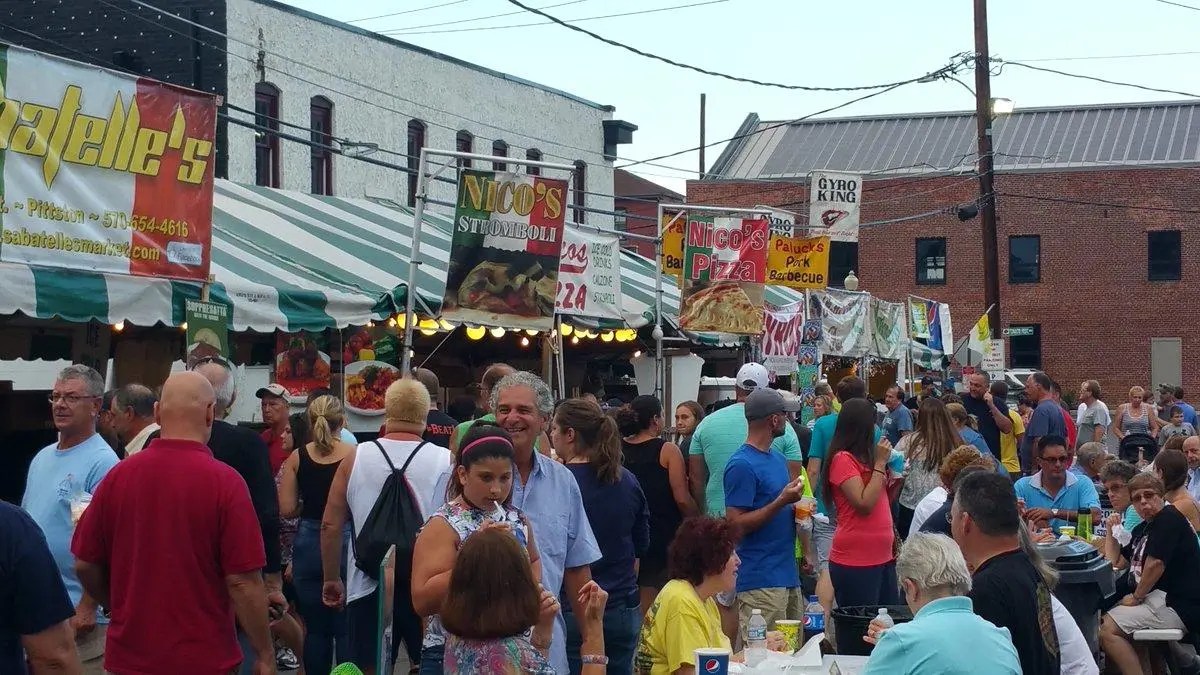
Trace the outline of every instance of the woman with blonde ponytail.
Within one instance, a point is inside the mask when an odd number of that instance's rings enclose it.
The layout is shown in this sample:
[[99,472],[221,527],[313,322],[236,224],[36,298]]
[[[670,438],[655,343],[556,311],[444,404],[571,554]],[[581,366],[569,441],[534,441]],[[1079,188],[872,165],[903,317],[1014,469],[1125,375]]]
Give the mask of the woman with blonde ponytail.
[[[551,445],[575,477],[581,492],[583,504],[602,555],[601,559],[591,565],[592,578],[609,596],[603,619],[604,642],[610,675],[631,674],[641,623],[637,569],[638,559],[644,555],[649,545],[649,511],[646,497],[636,477],[622,465],[622,442],[616,421],[606,415],[594,401],[571,399],[558,404],[553,417],[550,432]],[[569,605],[563,605],[567,650],[572,672],[580,672],[580,647],[583,641]]]
[[[332,668],[335,647],[339,655],[350,653],[345,613],[325,606],[321,596],[323,580],[320,546],[320,530],[330,486],[342,460],[355,451],[355,446],[341,440],[340,434],[346,420],[341,400],[331,394],[312,399],[306,411],[312,440],[292,453],[282,465],[279,489],[280,512],[282,517],[300,516],[290,572],[296,595],[297,605],[307,631],[303,653],[305,669],[310,673],[327,673]],[[348,526],[343,533],[343,552],[341,558],[345,562],[349,535]]]

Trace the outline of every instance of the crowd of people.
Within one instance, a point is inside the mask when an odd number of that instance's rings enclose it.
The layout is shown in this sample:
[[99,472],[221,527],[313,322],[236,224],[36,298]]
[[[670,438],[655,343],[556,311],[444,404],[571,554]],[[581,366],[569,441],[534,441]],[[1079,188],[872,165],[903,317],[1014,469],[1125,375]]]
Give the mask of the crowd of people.
[[[970,660],[986,673],[1098,673],[1088,637],[1120,673],[1151,673],[1150,657],[1130,637],[1143,628],[1200,629],[1200,437],[1181,390],[1164,388],[1158,407],[1137,390],[1111,415],[1096,381],[1083,382],[1074,414],[1062,404],[1060,388],[1042,372],[1029,376],[1017,411],[1008,409],[1006,384],[971,374],[961,395],[925,390],[911,401],[894,385],[875,403],[857,376],[821,388],[815,420],[803,426],[798,398],[771,388],[767,368],[750,362],[736,373],[734,402],[708,413],[695,401],[676,406],[668,438],[668,411],[651,395],[603,407],[592,397],[558,400],[538,376],[495,363],[482,372],[473,406],[456,399],[453,416],[437,406],[441,386],[435,373],[420,368],[387,388],[379,437],[360,444],[348,430],[342,401],[328,391],[311,392],[303,413],[291,414],[288,391],[275,383],[257,390],[265,428],[261,433],[223,421],[237,394],[229,363],[211,356],[170,377],[158,393],[138,384],[107,392],[98,372],[74,365],[58,374],[49,402],[58,439],[34,456],[21,508],[0,503],[1,672],[130,673],[328,673],[342,661],[374,674],[383,617],[415,673],[693,673],[697,648],[728,649],[737,660],[796,645],[772,630],[763,645],[747,628],[760,615],[769,627],[804,618],[810,585],[833,634],[835,608],[909,606],[913,620],[891,627],[873,622],[862,639],[875,645],[868,673],[948,672]],[[1038,552],[1037,543],[1071,535],[1084,515],[1101,527],[1093,543],[1120,574],[1120,593],[1105,605],[1098,635],[1086,636],[1053,591],[1058,577]],[[1124,460],[1107,452],[1108,435],[1154,439]]]

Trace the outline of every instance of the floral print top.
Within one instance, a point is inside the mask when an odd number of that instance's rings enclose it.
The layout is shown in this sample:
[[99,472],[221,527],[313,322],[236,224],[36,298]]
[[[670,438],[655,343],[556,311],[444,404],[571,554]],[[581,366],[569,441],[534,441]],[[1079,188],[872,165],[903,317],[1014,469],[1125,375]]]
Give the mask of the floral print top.
[[491,675],[555,675],[555,671],[546,658],[524,635],[490,640],[467,640],[451,635],[446,638],[444,669],[445,675],[476,675],[485,673]]

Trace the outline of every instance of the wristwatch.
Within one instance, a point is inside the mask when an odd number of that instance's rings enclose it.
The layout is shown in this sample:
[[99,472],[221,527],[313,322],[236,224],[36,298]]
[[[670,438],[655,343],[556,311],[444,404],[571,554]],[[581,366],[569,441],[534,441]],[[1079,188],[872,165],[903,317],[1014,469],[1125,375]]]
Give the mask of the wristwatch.
[[1051,511],[1053,518],[1057,518],[1059,514],[1059,509],[1057,508],[1052,508]]

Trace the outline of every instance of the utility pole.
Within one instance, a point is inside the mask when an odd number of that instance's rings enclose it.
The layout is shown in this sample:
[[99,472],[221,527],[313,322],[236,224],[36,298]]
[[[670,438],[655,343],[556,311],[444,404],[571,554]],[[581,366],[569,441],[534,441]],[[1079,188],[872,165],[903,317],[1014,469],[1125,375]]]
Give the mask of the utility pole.
[[984,304],[991,307],[989,314],[989,325],[994,339],[1002,334],[997,232],[996,205],[993,180],[993,150],[992,127],[993,114],[990,87],[990,60],[988,42],[987,11],[987,0],[974,0],[974,11],[976,110],[978,138],[977,149],[978,156],[977,165],[980,187],[980,207],[984,272]]
[[706,94],[701,92],[700,97],[699,141],[700,139],[699,158],[699,179],[703,180],[706,172],[705,147],[706,143]]

